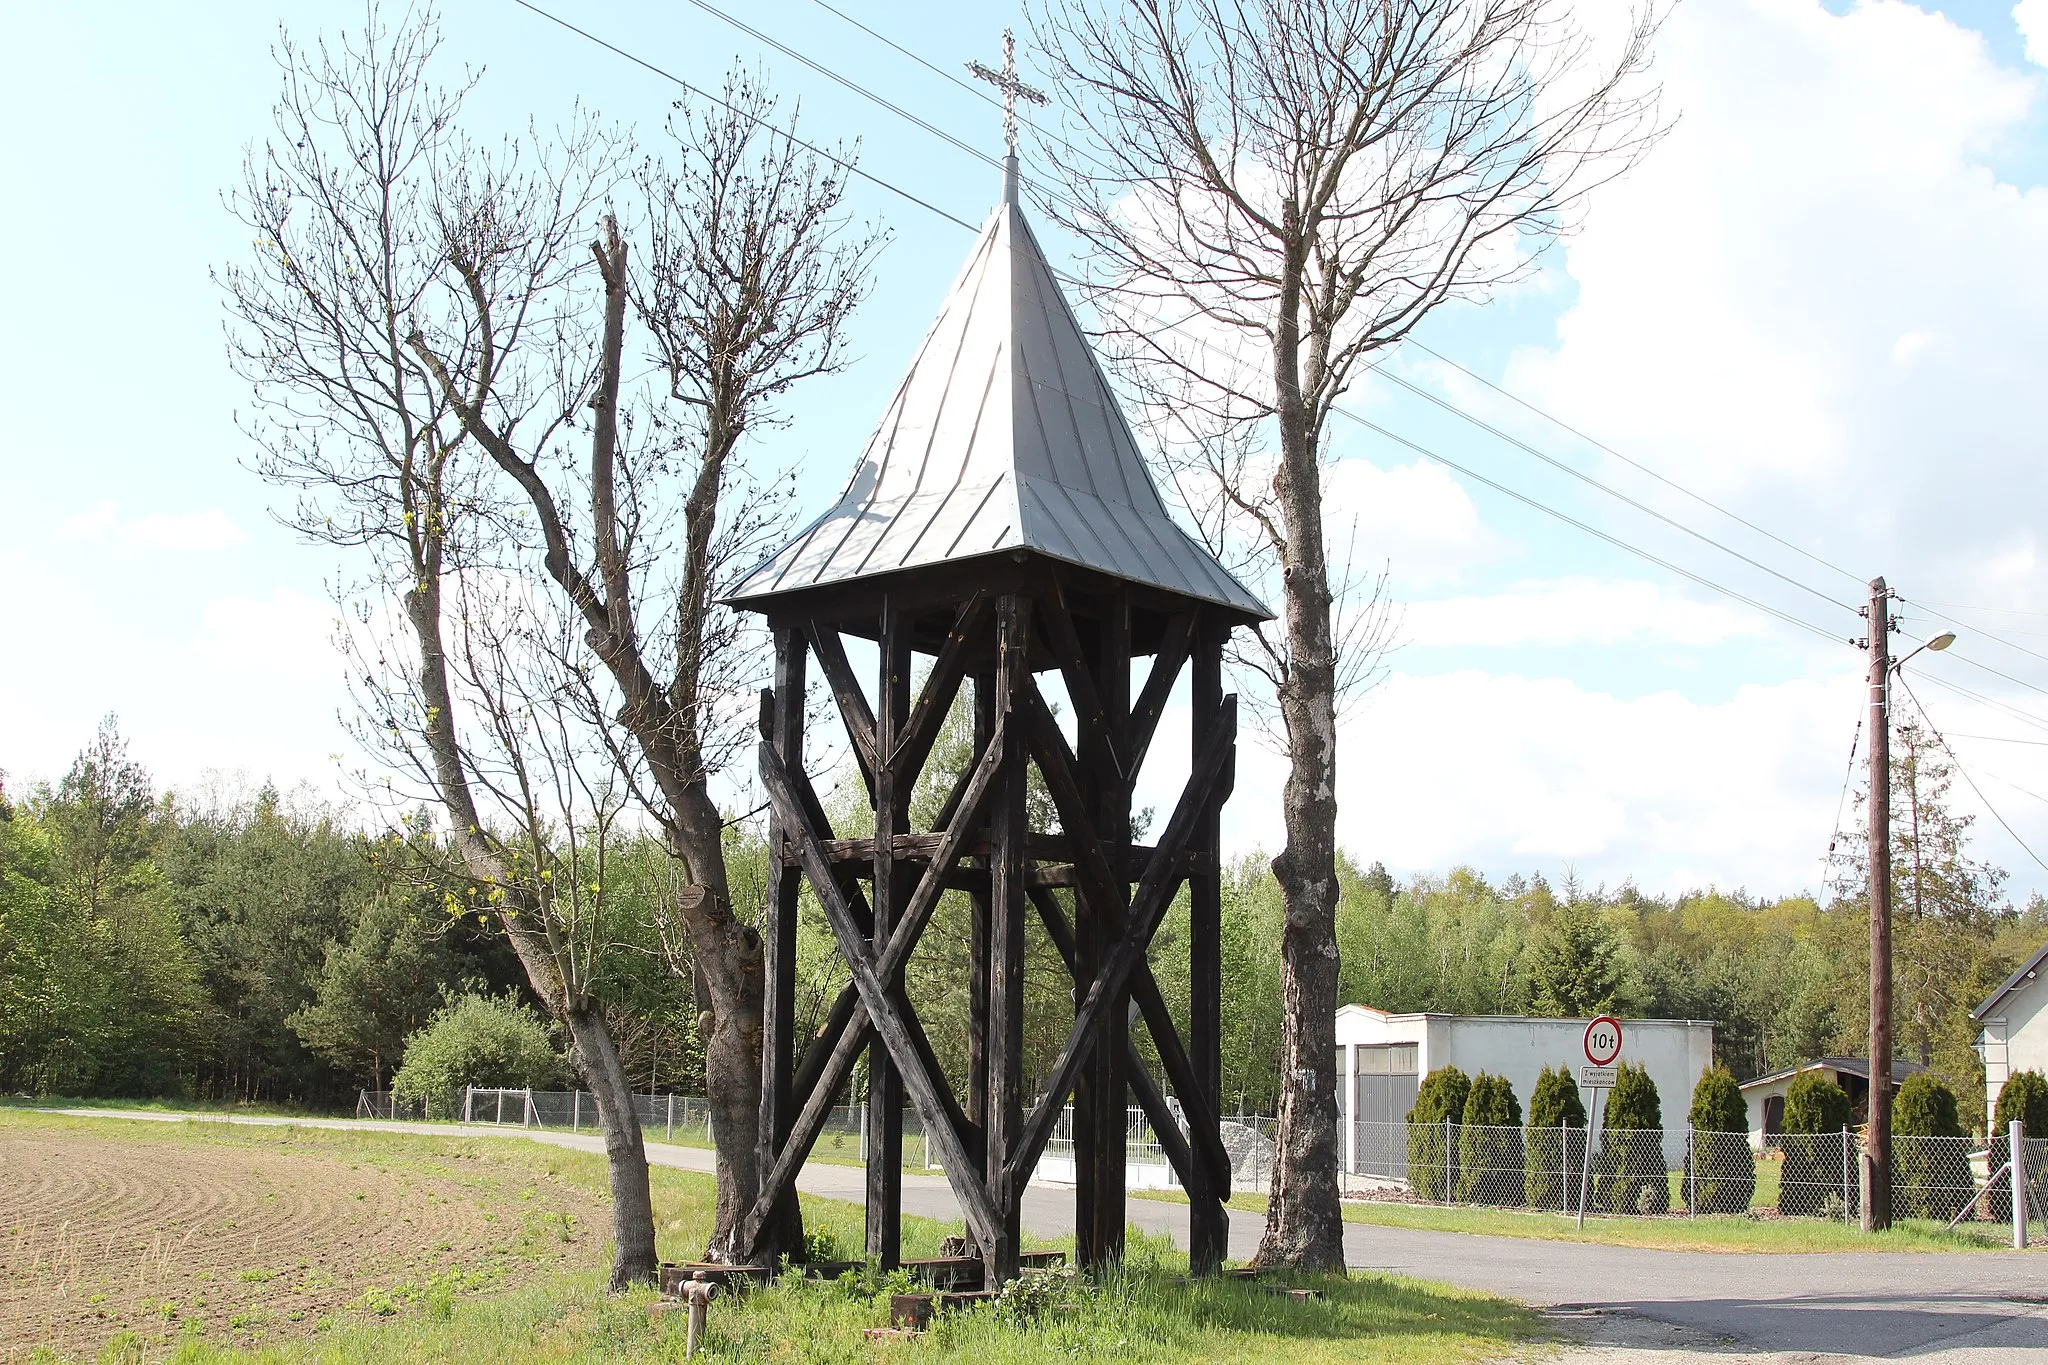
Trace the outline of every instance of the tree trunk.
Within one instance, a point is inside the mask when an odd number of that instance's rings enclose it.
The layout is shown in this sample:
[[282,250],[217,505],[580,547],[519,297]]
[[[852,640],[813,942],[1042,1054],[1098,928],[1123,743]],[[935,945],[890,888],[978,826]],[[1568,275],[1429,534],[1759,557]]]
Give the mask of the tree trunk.
[[1286,844],[1272,865],[1286,908],[1282,948],[1282,1065],[1275,1166],[1265,1230],[1256,1263],[1341,1272],[1344,1266],[1339,1180],[1334,1027],[1339,975],[1336,929],[1336,666],[1315,435],[1302,396],[1303,345],[1298,323],[1302,266],[1296,258],[1284,274],[1274,344],[1280,460],[1275,483],[1287,541],[1281,548],[1288,666],[1278,694],[1291,763],[1282,796]]
[[[705,1087],[712,1118],[718,1199],[709,1253],[714,1259],[729,1259],[734,1251],[731,1240],[738,1223],[754,1205],[762,1181],[758,1156],[765,963],[760,934],[733,916],[728,900],[708,886],[684,887],[675,905],[711,995],[711,1008],[699,1022],[705,1049]],[[791,1201],[788,1226],[762,1230],[761,1244],[793,1249],[801,1245],[801,1219]],[[688,864],[699,867],[685,850],[677,850]]]
[[643,1135],[634,1106],[630,1083],[601,1013],[594,1003],[586,1000],[573,1003],[565,1012],[565,1022],[574,1042],[574,1066],[596,1101],[610,1177],[614,1257],[609,1285],[613,1291],[656,1279],[659,1265]]

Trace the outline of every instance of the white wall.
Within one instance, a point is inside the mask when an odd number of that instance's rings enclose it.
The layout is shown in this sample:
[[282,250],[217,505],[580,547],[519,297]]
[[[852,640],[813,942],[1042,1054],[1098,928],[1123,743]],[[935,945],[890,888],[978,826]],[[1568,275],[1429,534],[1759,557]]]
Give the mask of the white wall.
[[1999,1093],[2008,1074],[2029,1069],[2048,1074],[2048,979],[2039,976],[2022,982],[2001,1003],[1985,1024],[1986,1032],[1995,1036],[2001,1029],[2007,1045],[2001,1050],[1994,1044],[1983,1049],[1986,1066],[1987,1119],[1995,1110]]
[[[1589,1021],[1490,1016],[1392,1015],[1348,1007],[1335,1020],[1339,1046],[1412,1041],[1420,1043],[1420,1070],[1424,1073],[1453,1064],[1470,1076],[1480,1071],[1508,1077],[1526,1117],[1529,1098],[1543,1068],[1564,1065],[1574,1073],[1584,1064],[1584,1033]],[[1621,1060],[1646,1067],[1658,1089],[1669,1160],[1683,1161],[1685,1124],[1694,1085],[1713,1060],[1713,1025],[1707,1022],[1671,1020],[1624,1020]]]

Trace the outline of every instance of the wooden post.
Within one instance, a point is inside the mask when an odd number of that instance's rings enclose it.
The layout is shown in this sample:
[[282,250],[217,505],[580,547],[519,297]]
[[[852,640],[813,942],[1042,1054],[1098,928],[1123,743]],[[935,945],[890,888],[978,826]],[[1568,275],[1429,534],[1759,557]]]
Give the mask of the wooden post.
[[[889,759],[910,709],[911,622],[894,600],[884,599],[878,645],[879,670],[875,722],[873,881],[873,951],[883,953],[908,893],[907,880],[895,857],[892,836],[908,833],[909,783],[899,783]],[[903,1091],[901,1077],[878,1037],[868,1052],[870,1077],[866,1174],[866,1233],[868,1254],[886,1271],[900,1263]]]
[[1870,753],[1868,775],[1869,940],[1870,944],[1868,1134],[1862,1226],[1865,1231],[1881,1231],[1891,1225],[1892,982],[1888,692],[1889,672],[1889,594],[1882,576],[1871,581],[1867,613]]
[[[1076,896],[1083,979],[1092,980],[1102,970],[1127,918],[1130,885],[1123,875],[1130,839],[1131,783],[1110,755],[1124,751],[1129,712],[1131,655],[1128,596],[1119,592],[1103,601],[1093,648],[1086,662],[1100,710],[1092,715],[1076,713],[1078,749],[1085,756],[1091,811],[1104,856],[1118,872],[1112,890],[1117,903],[1097,906],[1084,888]],[[1075,1140],[1077,1163],[1077,1259],[1084,1268],[1101,1268],[1121,1259],[1126,1215],[1128,1108],[1126,1065],[1129,1008],[1126,990],[1106,1009],[1075,1095]]]
[[1004,743],[1003,779],[990,807],[990,959],[988,1000],[986,1176],[1004,1223],[996,1245],[982,1248],[988,1285],[999,1286],[1018,1274],[1020,1202],[1028,1172],[1011,1181],[1006,1166],[1023,1130],[1024,1079],[1022,1075],[1026,894],[1024,867],[1027,833],[1027,747],[1015,700],[1029,676],[1030,601],[1021,595],[1006,594],[997,601],[997,661],[992,700]]
[[[970,896],[969,1026],[968,1035],[969,1060],[968,1091],[970,1120],[985,1133],[989,1122],[989,1057],[988,1036],[989,1016],[991,895],[988,887],[975,889]],[[973,677],[974,718],[973,751],[977,761],[995,737],[998,711],[995,674],[984,670]]]
[[[766,1175],[789,1136],[794,1116],[793,1084],[797,930],[802,880],[801,869],[782,856],[787,833],[771,820],[769,844],[773,888],[768,912],[762,919],[764,978],[761,1105],[757,1135],[757,1169]],[[764,719],[769,733],[764,737],[774,746],[786,771],[803,772],[807,645],[801,632],[788,624],[774,628],[774,687]],[[768,1223],[769,1241],[751,1250],[751,1255],[771,1258],[797,1250],[776,1244],[785,1229],[794,1226],[794,1195],[778,1204]]]
[[[1190,993],[1189,1056],[1211,1114],[1220,1114],[1220,1011],[1221,989],[1220,936],[1220,803],[1206,810],[1192,846],[1207,862],[1190,880]],[[1191,657],[1191,708],[1193,715],[1191,754],[1201,752],[1216,724],[1222,700],[1221,658],[1228,627],[1219,630],[1205,619],[1199,623]],[[1215,1184],[1201,1161],[1196,1161],[1196,1179],[1189,1184],[1191,1269],[1197,1275],[1216,1272],[1227,1252],[1228,1217]]]

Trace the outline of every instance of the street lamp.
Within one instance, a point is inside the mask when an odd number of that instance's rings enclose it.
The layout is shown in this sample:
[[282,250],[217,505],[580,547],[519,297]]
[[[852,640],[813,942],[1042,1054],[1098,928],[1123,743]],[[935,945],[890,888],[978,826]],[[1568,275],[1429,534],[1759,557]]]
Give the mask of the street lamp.
[[1905,663],[1924,650],[1943,651],[1950,647],[1958,638],[1955,631],[1944,631],[1927,640],[1891,665],[1891,671],[1896,672],[1902,669]]

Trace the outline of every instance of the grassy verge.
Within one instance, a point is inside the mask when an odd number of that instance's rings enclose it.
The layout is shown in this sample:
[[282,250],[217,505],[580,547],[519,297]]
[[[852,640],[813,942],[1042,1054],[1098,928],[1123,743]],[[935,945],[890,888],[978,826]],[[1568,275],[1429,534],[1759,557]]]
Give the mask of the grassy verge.
[[[1132,1229],[1128,1264],[1101,1285],[1078,1279],[1058,1285],[1052,1309],[1030,1319],[991,1305],[945,1316],[916,1347],[920,1359],[994,1365],[1071,1359],[1293,1365],[1366,1359],[1412,1365],[1448,1365],[1503,1355],[1540,1330],[1537,1317],[1515,1304],[1446,1287],[1385,1277],[1323,1282],[1324,1300],[1300,1304],[1243,1281],[1187,1283],[1185,1256]],[[564,1362],[680,1360],[684,1327],[678,1313],[657,1313],[649,1291],[614,1296],[603,1293],[604,1238],[578,1238],[561,1267],[474,1288],[450,1280],[393,1283],[316,1323],[288,1326],[280,1313],[245,1312],[238,1327],[187,1307],[171,1340],[123,1336],[81,1358],[111,1362],[332,1362],[336,1365],[469,1359]],[[449,1162],[544,1201],[551,1187],[602,1198],[607,1182],[601,1156],[535,1144],[346,1130],[236,1126],[206,1121],[159,1125],[0,1112],[0,1136],[70,1134],[289,1152],[399,1169],[421,1179]],[[878,1348],[864,1330],[887,1324],[889,1295],[909,1288],[905,1278],[868,1273],[823,1283],[792,1278],[714,1307],[706,1359],[714,1361],[866,1362]],[[688,1259],[704,1245],[713,1214],[713,1184],[708,1176],[656,1167],[651,1173],[659,1246],[664,1259]],[[843,1252],[862,1243],[861,1209],[842,1201],[804,1199],[807,1226],[823,1250]],[[930,1256],[955,1225],[905,1218],[905,1255]],[[209,1262],[217,1278],[250,1279]]]
[[[1762,1253],[1801,1253],[1855,1251],[1956,1252],[2010,1249],[2004,1231],[1989,1224],[1948,1232],[1933,1222],[1906,1221],[1883,1233],[1867,1234],[1832,1221],[1721,1216],[1642,1218],[1589,1216],[1582,1231],[1569,1216],[1507,1209],[1459,1207],[1368,1201],[1345,1201],[1343,1220],[1363,1225],[1672,1250]],[[1229,1206],[1263,1213],[1267,1205],[1263,1195],[1237,1195]],[[1132,1191],[1133,1196],[1185,1203],[1185,1195],[1175,1191]]]

